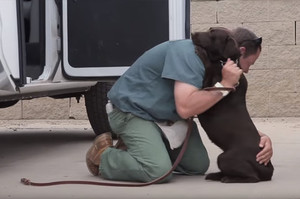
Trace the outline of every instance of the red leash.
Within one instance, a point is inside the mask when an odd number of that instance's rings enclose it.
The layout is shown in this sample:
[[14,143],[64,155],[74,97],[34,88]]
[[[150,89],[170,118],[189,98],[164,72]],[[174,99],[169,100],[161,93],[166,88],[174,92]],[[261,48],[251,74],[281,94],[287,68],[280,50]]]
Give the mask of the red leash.
[[232,91],[233,92],[237,89],[234,87],[206,87],[208,88],[204,88],[203,90],[208,91]]

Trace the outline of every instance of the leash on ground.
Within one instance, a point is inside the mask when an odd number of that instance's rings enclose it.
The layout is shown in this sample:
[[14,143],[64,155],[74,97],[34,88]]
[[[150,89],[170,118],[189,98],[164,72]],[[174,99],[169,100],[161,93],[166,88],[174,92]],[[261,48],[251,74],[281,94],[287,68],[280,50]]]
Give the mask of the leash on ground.
[[88,181],[73,180],[69,181],[57,181],[41,183],[39,182],[33,182],[30,180],[26,178],[21,178],[21,182],[25,185],[38,186],[48,186],[59,185],[70,184],[91,185],[109,186],[128,187],[138,187],[147,186],[158,182],[162,180],[172,173],[173,171],[177,166],[181,160],[186,150],[189,138],[192,130],[193,123],[193,118],[189,118],[188,121],[188,127],[186,136],[179,154],[176,159],[172,167],[167,173],[160,177],[151,181],[143,183],[114,183],[108,182]]

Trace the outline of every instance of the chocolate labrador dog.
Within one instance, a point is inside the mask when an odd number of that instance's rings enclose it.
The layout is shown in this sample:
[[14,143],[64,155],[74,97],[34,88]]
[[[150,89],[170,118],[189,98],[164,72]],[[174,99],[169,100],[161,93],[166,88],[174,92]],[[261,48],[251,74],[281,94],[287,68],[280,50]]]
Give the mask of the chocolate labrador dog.
[[[211,141],[221,148],[224,152],[218,156],[217,162],[220,172],[207,174],[206,179],[228,183],[245,183],[271,180],[274,169],[270,161],[266,166],[259,164],[256,160],[256,155],[262,149],[259,148],[260,136],[247,111],[246,102],[247,81],[244,75],[242,75],[236,90],[225,97],[210,109],[198,116],[201,125],[206,132]],[[205,66],[206,71],[203,83],[203,88],[209,87],[213,87],[216,82],[220,82],[222,77],[221,71],[223,65],[219,62],[226,62],[228,57],[232,60],[237,60],[240,56],[240,52],[237,44],[228,30],[223,28],[212,28],[206,32],[198,32],[192,35],[192,39],[195,46],[196,52],[203,62]]]

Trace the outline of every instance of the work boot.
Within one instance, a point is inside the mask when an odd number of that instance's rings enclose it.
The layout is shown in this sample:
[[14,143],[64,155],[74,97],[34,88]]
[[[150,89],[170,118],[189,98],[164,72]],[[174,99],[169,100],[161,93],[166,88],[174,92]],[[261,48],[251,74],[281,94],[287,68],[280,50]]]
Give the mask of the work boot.
[[107,132],[105,133],[103,133],[96,137],[93,143],[93,144],[88,151],[86,155],[86,163],[89,171],[95,176],[99,175],[99,172],[100,158],[102,154],[108,147],[112,147],[113,145],[112,137],[111,133]]

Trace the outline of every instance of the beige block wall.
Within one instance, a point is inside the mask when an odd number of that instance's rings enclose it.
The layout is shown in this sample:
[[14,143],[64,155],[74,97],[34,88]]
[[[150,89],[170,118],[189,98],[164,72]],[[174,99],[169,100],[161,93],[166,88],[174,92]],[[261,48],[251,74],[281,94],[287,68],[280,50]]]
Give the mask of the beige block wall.
[[225,0],[221,1],[203,0],[191,0],[191,17],[192,31],[203,31],[214,26],[223,26],[229,28],[234,28],[239,26],[248,28],[263,38],[262,54],[246,76],[249,82],[249,86],[247,96],[247,105],[251,116],[256,117],[300,117],[300,19],[300,0]]
[[[260,57],[247,75],[249,85],[247,97],[248,110],[253,117],[300,117],[300,0],[225,0],[221,1],[211,0],[191,0],[191,31],[206,31],[209,27],[222,26],[229,28],[235,28],[239,26],[249,28],[259,36],[263,36],[263,49]],[[64,99],[40,98],[39,99],[27,100],[22,101],[11,107],[0,110],[0,119],[87,119],[83,97],[78,104],[75,99]]]
[[16,105],[6,108],[0,109],[0,120],[22,120],[20,119],[35,120],[43,119],[50,120],[64,120],[71,119],[84,120],[88,119],[86,111],[83,96],[78,104],[75,98],[57,99],[50,98],[49,96],[45,98],[40,98],[29,100],[23,100],[19,101]]

